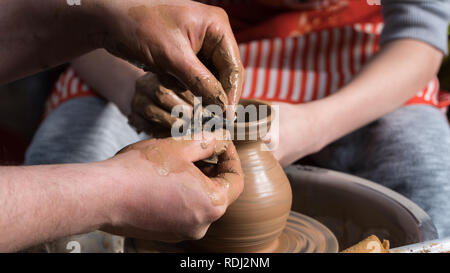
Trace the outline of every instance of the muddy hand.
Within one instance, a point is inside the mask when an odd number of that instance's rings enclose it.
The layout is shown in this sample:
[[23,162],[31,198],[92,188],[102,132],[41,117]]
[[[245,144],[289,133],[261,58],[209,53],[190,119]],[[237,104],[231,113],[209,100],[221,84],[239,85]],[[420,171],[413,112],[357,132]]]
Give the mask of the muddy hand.
[[[110,35],[106,37],[106,49],[114,54],[129,60],[141,62],[151,71],[164,77],[170,78],[185,90],[190,90],[197,96],[201,96],[205,105],[212,104],[218,104],[224,111],[227,104],[234,105],[239,101],[242,84],[242,75],[243,71],[237,44],[233,35],[226,13],[219,8],[185,0],[167,0],[161,1],[136,0],[132,1],[115,1],[117,7],[113,8],[116,15],[111,23]],[[233,110],[229,113],[234,114]]]
[[[157,137],[169,137],[173,126],[179,124],[183,124],[183,126],[187,126],[191,125],[191,119],[183,119],[179,117],[171,112],[174,107],[181,107],[183,112],[184,117],[193,117],[194,95],[189,91],[185,91],[179,90],[177,86],[171,85],[169,81],[163,85],[158,77],[152,73],[148,73],[137,80],[136,85],[136,91],[132,101],[132,111],[129,117],[129,123],[139,132],[143,131],[152,136]],[[207,160],[208,163],[217,162],[218,156],[223,153],[226,149],[230,139],[230,133],[222,128],[216,128],[214,132],[217,137],[215,153],[213,157]],[[177,89],[177,92],[172,91]]]
[[[136,88],[131,105],[131,113],[129,117],[129,123],[139,132],[144,132],[155,137],[165,137],[170,136],[172,126],[177,123],[188,125],[190,121],[182,119],[176,115],[172,115],[172,110],[175,107],[180,107],[186,117],[192,117],[193,113],[194,97],[190,91],[186,91],[180,90],[177,86],[171,85],[167,87],[163,86],[156,75],[152,73],[148,73],[136,81]],[[172,90],[177,90],[177,93]]]
[[223,215],[226,209],[239,195],[243,189],[243,175],[239,159],[235,147],[231,144],[222,156],[217,168],[217,172],[211,177],[204,174],[194,163],[210,156],[214,151],[216,140],[214,135],[210,133],[204,133],[202,137],[198,140],[155,139],[139,142],[122,149],[119,154],[107,162],[122,172],[114,182],[115,194],[115,205],[111,208],[110,223],[102,228],[106,231],[135,238],[173,242],[188,239],[199,239],[203,237],[211,223]]

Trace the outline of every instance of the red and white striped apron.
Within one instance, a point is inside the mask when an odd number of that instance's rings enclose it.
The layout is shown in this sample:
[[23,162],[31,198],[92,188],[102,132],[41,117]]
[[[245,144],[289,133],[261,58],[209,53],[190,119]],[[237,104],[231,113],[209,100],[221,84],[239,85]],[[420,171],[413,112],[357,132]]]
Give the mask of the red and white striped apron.
[[[282,12],[275,13],[250,1],[230,1],[215,1],[229,13],[231,23],[239,44],[240,53],[246,72],[242,95],[243,98],[251,98],[292,103],[301,103],[319,99],[334,93],[351,79],[361,68],[379,49],[379,40],[383,25],[380,7],[367,5],[365,1],[343,1],[322,11]],[[73,69],[69,68],[58,79],[47,104],[47,110],[51,111],[64,102],[75,97],[95,96],[95,91],[90,88],[76,75]],[[445,110],[450,103],[449,93],[439,92],[439,82],[435,77],[406,104],[429,104]],[[259,18],[258,11],[262,14]]]

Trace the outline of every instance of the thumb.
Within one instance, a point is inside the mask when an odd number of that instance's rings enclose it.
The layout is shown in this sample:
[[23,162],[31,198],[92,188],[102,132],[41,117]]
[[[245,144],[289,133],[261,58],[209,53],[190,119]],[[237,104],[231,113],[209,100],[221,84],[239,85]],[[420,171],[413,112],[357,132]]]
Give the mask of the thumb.
[[[181,140],[182,142],[182,147],[180,156],[189,161],[194,162],[202,160],[210,157],[214,154],[216,143],[216,135],[212,133],[204,131],[190,136],[190,139],[185,139]],[[172,140],[175,141],[181,141],[179,140]]]

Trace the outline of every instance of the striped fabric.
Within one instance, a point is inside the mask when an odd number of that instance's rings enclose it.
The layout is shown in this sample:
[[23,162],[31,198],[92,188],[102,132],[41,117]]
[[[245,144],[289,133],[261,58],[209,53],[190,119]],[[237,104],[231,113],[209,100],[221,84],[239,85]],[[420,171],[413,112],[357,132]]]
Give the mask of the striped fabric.
[[73,69],[69,67],[65,72],[61,74],[54,85],[54,87],[46,103],[46,109],[45,113],[46,115],[55,109],[60,105],[65,102],[72,99],[82,97],[89,97],[96,96],[95,92],[78,77],[75,73]]
[[[265,28],[264,22],[258,25],[242,29],[236,33],[238,39],[244,33],[258,39],[247,41],[241,39],[239,46],[240,54],[246,71],[242,94],[242,98],[254,98],[271,101],[276,101],[292,103],[301,103],[319,99],[332,94],[349,81],[376,52],[379,48],[379,40],[383,25],[378,6],[364,8],[366,13],[362,15],[362,7],[360,3],[350,2],[348,10],[342,9],[343,14],[350,14],[351,16],[344,16],[335,12],[331,14],[303,13],[290,13],[279,15],[269,22],[280,25],[271,29]],[[78,78],[73,69],[70,68],[60,76],[48,101],[47,106],[49,112],[62,103],[72,98],[87,96],[94,96],[95,92]],[[439,81],[435,78],[430,81],[428,85],[418,92],[407,104],[428,104],[445,109],[450,104],[450,100],[443,92],[439,93]],[[315,26],[307,24],[318,16],[322,18]],[[233,23],[233,14],[229,18]],[[306,27],[299,22],[306,22]],[[233,3],[240,1],[227,1]]]
[[242,97],[247,98],[255,98],[267,100],[294,103],[306,102],[322,98],[335,92],[352,78],[354,74],[358,72],[366,61],[378,50],[378,40],[382,27],[382,23],[377,24],[357,24],[340,28],[328,29],[309,33],[301,36],[255,41],[239,45],[246,73]]

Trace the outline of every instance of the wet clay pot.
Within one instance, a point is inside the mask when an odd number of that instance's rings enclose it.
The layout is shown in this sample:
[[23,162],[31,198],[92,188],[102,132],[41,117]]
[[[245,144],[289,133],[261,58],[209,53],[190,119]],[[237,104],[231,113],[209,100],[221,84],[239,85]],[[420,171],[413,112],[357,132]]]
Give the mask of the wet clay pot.
[[[284,228],[291,209],[292,196],[290,184],[282,168],[272,154],[261,140],[264,135],[266,125],[269,129],[273,115],[269,105],[267,115],[257,117],[244,123],[236,123],[234,142],[241,161],[242,168],[245,176],[243,193],[239,197],[227,210],[225,214],[217,221],[213,223],[203,239],[189,243],[189,247],[194,250],[214,252],[271,252],[278,247],[278,239]],[[256,106],[268,105],[261,102],[249,100],[241,100],[240,104],[244,106],[251,104]]]

